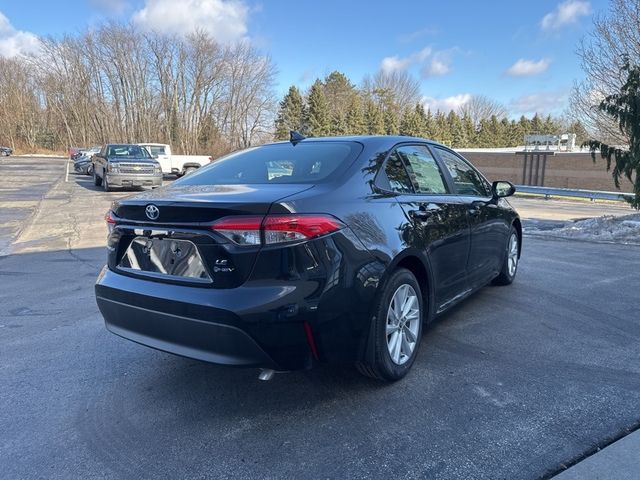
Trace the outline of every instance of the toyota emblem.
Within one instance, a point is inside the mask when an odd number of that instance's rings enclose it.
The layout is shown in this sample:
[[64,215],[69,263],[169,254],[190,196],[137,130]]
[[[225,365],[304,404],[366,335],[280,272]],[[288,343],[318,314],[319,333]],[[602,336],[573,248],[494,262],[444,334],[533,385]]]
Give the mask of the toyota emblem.
[[156,220],[159,216],[159,211],[158,207],[152,204],[150,204],[146,206],[145,211],[147,217],[151,220]]

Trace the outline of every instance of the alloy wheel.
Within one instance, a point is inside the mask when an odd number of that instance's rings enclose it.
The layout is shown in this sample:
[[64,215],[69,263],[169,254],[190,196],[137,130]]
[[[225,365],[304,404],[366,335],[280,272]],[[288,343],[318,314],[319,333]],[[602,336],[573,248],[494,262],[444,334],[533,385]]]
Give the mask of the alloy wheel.
[[395,292],[392,298],[388,309],[386,323],[386,338],[388,351],[392,361],[397,365],[401,365],[407,362],[411,357],[417,344],[417,337],[420,327],[421,316],[419,299],[413,287],[408,284],[402,284]]
[[509,276],[514,276],[517,268],[518,258],[518,241],[516,233],[512,233],[509,241],[507,254],[508,266],[507,264]]

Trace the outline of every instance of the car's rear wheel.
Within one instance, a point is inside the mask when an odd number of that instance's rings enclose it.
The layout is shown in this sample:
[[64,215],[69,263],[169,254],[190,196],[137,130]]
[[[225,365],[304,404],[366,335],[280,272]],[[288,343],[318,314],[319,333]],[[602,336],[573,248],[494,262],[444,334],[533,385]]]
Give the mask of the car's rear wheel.
[[187,175],[197,170],[196,169],[195,167],[189,167],[184,170],[184,175]]
[[102,179],[96,174],[95,167],[93,170],[93,177],[94,185],[97,186],[101,186],[102,184]]
[[517,272],[519,257],[519,237],[514,227],[511,227],[506,249],[505,258],[500,273],[493,281],[493,285],[510,285],[514,280]]
[[372,321],[368,346],[365,359],[357,363],[357,368],[362,374],[374,378],[387,381],[395,381],[404,377],[410,369],[416,357],[422,334],[423,299],[420,287],[414,275],[408,269],[400,268],[393,273],[386,283],[377,301],[374,316]]

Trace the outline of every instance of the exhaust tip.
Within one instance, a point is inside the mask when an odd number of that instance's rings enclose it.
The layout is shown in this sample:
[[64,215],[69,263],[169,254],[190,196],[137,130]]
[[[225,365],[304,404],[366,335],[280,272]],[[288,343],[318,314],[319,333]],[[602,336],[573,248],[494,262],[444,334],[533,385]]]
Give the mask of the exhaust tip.
[[275,371],[271,369],[260,369],[260,372],[258,376],[258,379],[262,381],[268,381],[272,379],[275,373]]

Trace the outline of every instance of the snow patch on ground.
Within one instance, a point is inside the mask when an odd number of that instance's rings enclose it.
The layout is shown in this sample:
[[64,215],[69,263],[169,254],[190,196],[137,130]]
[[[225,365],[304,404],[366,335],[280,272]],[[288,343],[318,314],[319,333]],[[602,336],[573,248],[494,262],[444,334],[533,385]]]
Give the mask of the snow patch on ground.
[[525,224],[525,233],[530,235],[591,241],[598,241],[640,245],[640,213],[623,216],[606,216],[563,222],[557,222],[557,224],[551,224],[547,222],[529,222]]

